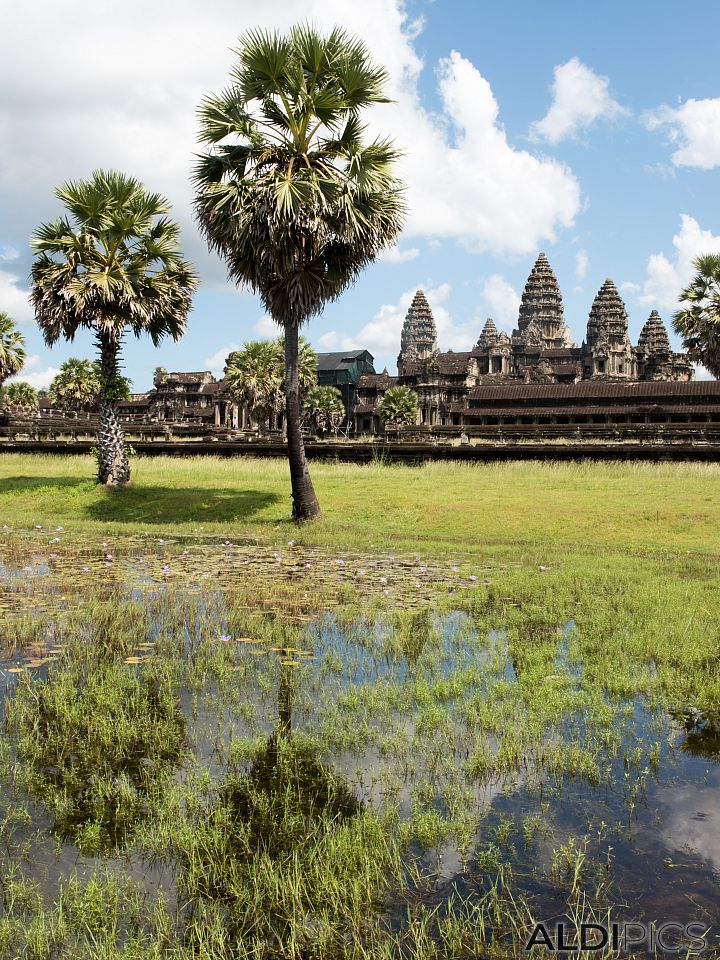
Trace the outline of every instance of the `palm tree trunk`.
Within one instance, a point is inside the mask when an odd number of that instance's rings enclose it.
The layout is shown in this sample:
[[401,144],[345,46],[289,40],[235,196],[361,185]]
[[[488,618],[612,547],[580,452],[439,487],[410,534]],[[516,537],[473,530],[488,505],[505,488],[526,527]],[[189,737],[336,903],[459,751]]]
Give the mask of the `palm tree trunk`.
[[120,341],[101,332],[97,338],[100,349],[100,396],[99,400],[100,426],[98,437],[99,450],[98,481],[107,486],[120,486],[128,483],[130,479],[130,468],[124,436],[120,423],[115,396],[116,385],[119,374],[118,357]]
[[289,323],[285,325],[285,377],[287,441],[293,503],[292,515],[295,521],[300,522],[314,519],[320,516],[320,508],[309,473],[301,432],[298,371],[298,325]]

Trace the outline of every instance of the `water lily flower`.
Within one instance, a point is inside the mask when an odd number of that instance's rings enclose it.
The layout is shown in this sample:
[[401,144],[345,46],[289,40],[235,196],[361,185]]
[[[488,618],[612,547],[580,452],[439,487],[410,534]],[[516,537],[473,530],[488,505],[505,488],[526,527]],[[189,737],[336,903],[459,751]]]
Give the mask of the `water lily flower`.
[[61,541],[59,537],[55,537],[50,540],[49,543],[52,544],[61,542]]
[[452,567],[451,570],[451,572],[456,573],[458,573],[460,568],[456,567]]
[[220,641],[227,642],[231,641],[232,639],[231,635],[221,635],[219,638]]
[[111,560],[113,560],[113,556],[111,553],[107,553],[109,554],[106,554],[106,559]]
[[383,576],[384,577],[380,577],[380,582],[384,584],[387,584],[388,582],[388,578]]
[[56,532],[61,532],[65,529],[64,528],[63,526],[59,526],[57,527],[56,528]]
[[296,545],[296,541],[292,540],[288,541],[288,546],[292,546],[291,547]]
[[82,569],[83,572],[88,572],[90,569],[90,567],[88,566],[83,566]]
[[35,529],[42,529],[42,525],[35,525]]
[[165,565],[163,568],[163,573],[169,573],[170,571],[170,570],[169,566]]
[[336,559],[335,562],[336,565],[344,565],[345,563],[345,561],[341,559]]
[[368,570],[364,569],[360,569],[356,572],[358,572],[358,575],[362,576],[366,574]]
[[477,581],[478,577],[474,575],[470,575],[469,578],[470,581]]

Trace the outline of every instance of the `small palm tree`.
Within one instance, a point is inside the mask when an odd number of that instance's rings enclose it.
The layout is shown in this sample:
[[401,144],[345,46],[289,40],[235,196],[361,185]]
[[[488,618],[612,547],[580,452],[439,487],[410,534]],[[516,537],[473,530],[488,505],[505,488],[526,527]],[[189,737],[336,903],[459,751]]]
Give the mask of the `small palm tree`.
[[345,409],[340,390],[333,386],[317,386],[309,391],[305,400],[304,409],[307,416],[316,429],[328,433],[333,432],[337,437],[337,432],[345,416]]
[[271,419],[280,407],[282,396],[282,354],[279,341],[253,341],[246,343],[241,351],[236,351],[229,356],[225,370],[225,377],[228,388],[233,398],[247,406],[251,419],[264,428],[269,430]]
[[295,26],[287,36],[254,30],[243,37],[229,87],[219,96],[206,99],[200,109],[200,140],[209,147],[195,167],[197,217],[210,247],[226,259],[230,277],[258,292],[269,314],[284,329],[286,416],[294,518],[299,521],[318,517],[320,510],[308,470],[300,427],[300,398],[297,364],[299,327],[344,291],[380,250],[396,240],[404,214],[401,186],[392,169],[397,152],[388,141],[364,142],[361,110],[386,100],[383,91],[387,72],[372,63],[365,45],[338,29],[324,37],[308,25]]
[[29,383],[21,381],[16,381],[7,385],[4,389],[4,397],[7,404],[12,407],[16,408],[24,413],[29,413],[37,409],[38,401],[38,395],[36,390]]
[[158,194],[148,192],[140,182],[119,172],[95,171],[89,180],[65,183],[54,192],[65,205],[71,218],[60,218],[40,227],[30,241],[37,253],[32,269],[32,294],[37,320],[47,344],[51,346],[62,336],[71,341],[81,327],[94,332],[100,355],[100,383],[99,482],[113,486],[127,483],[130,478],[129,461],[116,403],[127,394],[127,382],[118,374],[121,342],[128,330],[136,336],[147,333],[155,346],[167,335],[177,341],[183,334],[197,279],[190,265],[180,257],[179,226],[168,218],[170,203]]
[[0,312],[0,385],[8,378],[17,374],[22,368],[26,357],[24,337],[20,333],[15,324],[7,313]]
[[[233,352],[228,358],[224,373],[229,390],[234,399],[247,405],[251,418],[269,429],[274,416],[280,413],[282,407],[284,376],[284,341],[282,337],[272,341],[252,341],[245,344],[242,350]],[[301,336],[298,341],[298,381],[300,394],[304,395],[317,381],[316,367],[317,359],[313,347]]]
[[100,395],[100,372],[98,364],[86,359],[70,358],[61,364],[59,372],[52,381],[48,393],[48,399],[53,407],[62,411],[85,412],[97,409]]
[[692,264],[698,271],[688,287],[683,290],[678,299],[687,306],[674,314],[673,321],[674,330],[683,337],[683,344],[690,359],[703,365],[715,378],[720,378],[720,254],[708,254],[695,259]]
[[388,389],[384,394],[379,405],[381,416],[384,421],[404,425],[417,424],[418,402],[417,394],[408,387],[399,386]]

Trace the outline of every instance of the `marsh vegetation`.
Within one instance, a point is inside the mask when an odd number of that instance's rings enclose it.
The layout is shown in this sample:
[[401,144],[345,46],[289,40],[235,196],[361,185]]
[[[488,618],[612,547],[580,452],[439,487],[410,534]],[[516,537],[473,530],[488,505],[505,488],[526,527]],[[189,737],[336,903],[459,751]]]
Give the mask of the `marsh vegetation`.
[[[124,514],[110,520],[115,493],[75,481],[64,461],[8,460],[0,501],[0,660],[3,706],[0,758],[0,957],[65,958],[456,958],[519,955],[535,920],[668,919],[706,924],[713,955],[720,912],[717,789],[720,785],[717,543],[707,525],[717,511],[720,471],[687,467],[348,468],[326,465],[316,471],[326,519],[297,533],[273,497],[284,479],[272,463],[244,485],[259,497],[257,509],[238,519],[237,498],[214,502],[212,521],[168,517],[159,489],[188,490],[191,473],[206,499],[235,485],[241,465],[171,464],[177,475],[140,460],[136,487],[123,491]],[[458,489],[454,519],[416,505],[442,483],[449,499]],[[604,524],[590,543],[583,536],[601,508],[589,493],[602,490]],[[369,491],[364,504],[347,487],[349,474]],[[404,508],[404,537],[394,537],[396,502]]]

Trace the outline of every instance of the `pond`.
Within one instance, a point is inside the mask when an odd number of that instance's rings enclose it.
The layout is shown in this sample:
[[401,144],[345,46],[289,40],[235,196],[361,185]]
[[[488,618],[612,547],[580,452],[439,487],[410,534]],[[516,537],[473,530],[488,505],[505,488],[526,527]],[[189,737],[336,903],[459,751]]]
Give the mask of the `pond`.
[[[230,541],[108,540],[77,545],[60,530],[5,538],[0,557],[0,694],[5,712],[0,787],[1,882],[0,955],[49,956],[191,956],[224,957],[521,956],[536,923],[676,923],[683,943],[688,925],[700,924],[705,955],[715,951],[720,917],[720,716],[710,708],[660,695],[651,685],[661,669],[650,659],[627,666],[636,688],[609,683],[579,608],[553,623],[523,598],[488,601],[506,571],[499,565],[478,569],[466,557],[432,562],[420,556],[361,556]],[[634,952],[653,952],[644,940]]]

